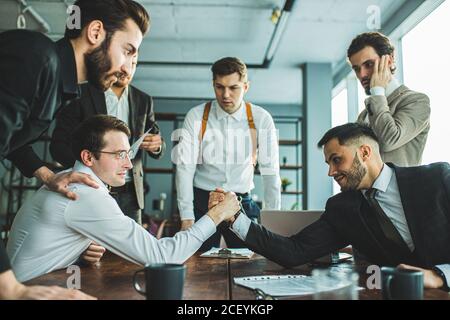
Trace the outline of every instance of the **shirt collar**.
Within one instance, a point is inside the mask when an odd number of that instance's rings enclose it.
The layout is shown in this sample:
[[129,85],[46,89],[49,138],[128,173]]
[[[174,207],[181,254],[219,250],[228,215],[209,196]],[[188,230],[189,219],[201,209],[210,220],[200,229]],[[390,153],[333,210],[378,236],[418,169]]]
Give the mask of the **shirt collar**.
[[213,105],[216,109],[216,116],[218,120],[222,120],[224,118],[228,116],[230,116],[236,120],[239,121],[242,119],[243,113],[245,102],[243,100],[238,110],[233,113],[234,114],[229,114],[222,109],[216,99],[213,104]]
[[103,182],[93,171],[92,169],[84,165],[84,164],[77,160],[74,165],[73,167],[73,171],[84,173],[88,174],[89,175],[101,186],[108,192],[109,192],[108,185]]
[[[387,189],[391,180],[393,173],[394,173],[392,168],[385,164],[383,164],[383,167],[379,175],[374,182],[372,186],[372,188],[376,189],[385,193]],[[365,189],[360,191],[364,194],[367,190]]]
[[80,97],[80,90],[78,85],[77,70],[75,57],[74,50],[68,38],[63,37],[63,38],[57,41],[56,45],[60,61],[61,75],[61,81],[63,93],[63,98],[65,101],[74,99]]
[[401,86],[400,82],[396,79],[397,78],[392,77],[391,81],[387,84],[385,94],[386,92],[386,97],[392,94],[395,90]]
[[120,98],[121,99],[118,99],[116,95],[112,89],[113,88],[109,88],[109,89],[105,91],[105,95],[108,96],[110,96],[116,98],[118,100],[121,100],[123,98],[127,98],[128,96],[128,87],[127,85],[123,93]]

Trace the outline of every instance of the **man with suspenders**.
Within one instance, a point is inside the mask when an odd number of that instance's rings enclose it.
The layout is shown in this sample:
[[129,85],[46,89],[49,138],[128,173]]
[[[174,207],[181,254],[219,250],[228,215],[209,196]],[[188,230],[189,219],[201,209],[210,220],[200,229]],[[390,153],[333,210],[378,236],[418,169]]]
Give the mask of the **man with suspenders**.
[[[249,87],[246,65],[238,58],[227,57],[217,61],[212,65],[213,83],[216,100],[204,103],[191,109],[186,116],[180,140],[175,151],[177,167],[176,174],[177,199],[181,220],[181,229],[186,230],[205,214],[208,210],[209,193],[217,188],[234,192],[241,197],[242,211],[253,220],[258,220],[260,210],[251,197],[250,192],[254,187],[253,179],[256,163],[262,176],[264,187],[264,201],[266,209],[280,209],[281,198],[280,187],[278,142],[275,126],[271,115],[263,108],[242,100]],[[244,247],[243,243],[226,225],[222,225],[215,234],[199,249],[205,251],[220,244],[220,236],[223,235],[228,247]]]

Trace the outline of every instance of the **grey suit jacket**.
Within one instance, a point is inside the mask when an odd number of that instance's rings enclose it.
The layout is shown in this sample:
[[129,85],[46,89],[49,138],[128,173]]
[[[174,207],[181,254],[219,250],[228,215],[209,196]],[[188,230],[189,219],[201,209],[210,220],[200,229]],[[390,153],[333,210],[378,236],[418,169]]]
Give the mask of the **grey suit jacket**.
[[384,162],[391,162],[400,166],[415,166],[421,164],[422,156],[430,127],[430,102],[428,97],[424,94],[413,91],[402,85],[387,97],[383,96],[370,96],[365,100],[366,108],[362,111],[358,117],[357,122],[362,123],[366,122],[367,114],[370,126],[378,137],[380,141],[380,150],[382,158]]
[[[89,84],[83,84],[81,87],[81,98],[62,108],[57,115],[55,128],[52,135],[52,140],[50,146],[50,152],[53,158],[67,168],[73,167],[75,160],[70,147],[70,139],[71,133],[80,122],[94,115],[101,114],[107,114],[106,102],[104,93]],[[153,108],[153,102],[150,96],[136,88],[130,85],[128,95],[130,110],[129,126],[132,134],[130,144],[134,142],[155,122],[155,126],[151,133],[159,133],[159,128],[156,123]],[[136,192],[137,201],[140,208],[144,208],[143,164],[142,163],[143,152],[140,150],[132,161],[133,165],[132,174]],[[165,144],[163,140],[161,153],[156,155],[148,153],[152,158],[158,159],[163,156],[165,149]]]

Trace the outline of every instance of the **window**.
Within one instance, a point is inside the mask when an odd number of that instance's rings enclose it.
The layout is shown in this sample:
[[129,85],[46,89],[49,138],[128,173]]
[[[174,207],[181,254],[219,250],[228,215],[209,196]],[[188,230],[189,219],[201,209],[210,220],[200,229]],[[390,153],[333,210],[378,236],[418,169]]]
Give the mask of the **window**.
[[348,103],[347,96],[347,88],[343,88],[332,100],[332,127],[333,127],[344,124],[348,122],[348,111],[347,107]]
[[363,87],[359,81],[358,79],[358,115],[364,108],[365,110],[365,99],[369,96],[367,96]]
[[[344,124],[348,122],[348,107],[347,109],[348,104],[347,89],[345,86],[332,100],[332,127]],[[336,194],[340,192],[340,187],[333,179],[333,194]]]
[[439,7],[402,38],[404,80],[406,85],[413,90],[425,93],[429,96],[430,100],[431,114],[431,127],[422,160],[423,164],[441,161],[450,162],[450,150],[448,140],[450,137],[450,128],[448,114],[450,107],[448,89],[449,85],[450,65],[449,53],[450,49],[450,44],[448,40],[448,30],[450,30],[450,1],[444,1]]

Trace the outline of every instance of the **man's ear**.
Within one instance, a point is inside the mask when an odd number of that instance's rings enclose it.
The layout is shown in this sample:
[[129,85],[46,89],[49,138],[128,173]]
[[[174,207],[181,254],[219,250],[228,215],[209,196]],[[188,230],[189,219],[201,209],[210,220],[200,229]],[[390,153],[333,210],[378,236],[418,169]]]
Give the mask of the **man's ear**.
[[372,147],[370,146],[371,145],[365,144],[360,147],[361,157],[363,161],[366,161],[370,159],[372,155]]
[[86,150],[82,150],[80,156],[83,164],[89,167],[91,167],[93,166],[94,154],[89,151],[85,149]]
[[389,64],[390,69],[393,70],[394,68],[394,71],[396,66],[395,64],[395,60],[394,53],[393,53],[389,55],[390,59],[388,60],[390,60],[388,66]]
[[86,27],[86,38],[88,41],[90,45],[97,46],[104,41],[106,34],[102,21],[98,20],[92,20]]
[[250,87],[250,81],[246,81],[248,82],[244,83],[244,92],[247,93]]

